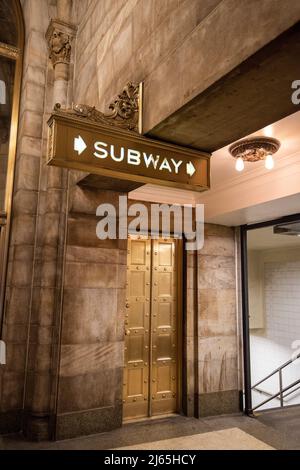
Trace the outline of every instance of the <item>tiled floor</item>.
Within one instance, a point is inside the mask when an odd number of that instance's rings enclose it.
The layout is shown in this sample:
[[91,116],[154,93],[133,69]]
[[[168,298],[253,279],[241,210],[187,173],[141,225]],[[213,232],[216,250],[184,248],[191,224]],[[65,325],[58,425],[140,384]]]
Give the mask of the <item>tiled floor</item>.
[[266,411],[259,414],[258,417],[259,421],[269,427],[279,432],[281,436],[283,448],[300,450],[300,406],[293,406],[280,410]]
[[[179,416],[138,422],[127,424],[120,428],[106,433],[57,442],[44,442],[36,443],[27,441],[19,435],[0,437],[0,449],[67,449],[86,450],[113,449],[125,447],[136,448],[150,448],[154,446],[158,448],[171,449],[177,444],[187,449],[204,448],[214,449],[251,448],[255,449],[269,446],[276,449],[289,448],[300,448],[300,408],[296,412],[294,407],[294,411],[287,414],[287,419],[291,419],[291,424],[287,424],[282,417],[276,417],[272,419],[270,415],[264,413],[257,419],[247,417],[243,415],[235,415],[214,417],[198,419]],[[289,429],[296,429],[291,439],[289,439]],[[226,429],[225,433],[219,432]]]
[[223,450],[274,450],[274,448],[259,440],[238,428],[230,428],[222,430],[193,435],[161,440],[153,442],[140,444],[136,444],[132,446],[127,446],[119,448],[118,450],[216,450],[214,449]]

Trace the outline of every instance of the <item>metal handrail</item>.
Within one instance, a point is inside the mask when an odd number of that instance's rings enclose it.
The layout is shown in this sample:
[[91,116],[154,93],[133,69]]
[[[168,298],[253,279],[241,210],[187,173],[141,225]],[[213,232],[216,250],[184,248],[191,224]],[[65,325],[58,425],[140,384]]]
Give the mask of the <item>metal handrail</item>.
[[[272,393],[269,392],[265,390],[263,390],[259,388],[254,388],[253,390],[261,394],[269,397],[273,397]],[[280,400],[280,398],[278,397],[274,397],[278,400]]]
[[293,359],[291,359],[276,369],[264,378],[251,387],[252,389],[256,387],[258,385],[265,381],[271,377],[276,373],[283,369],[287,366],[293,362],[297,359],[300,358],[300,353]]
[[266,393],[261,390],[257,389],[257,386],[264,382],[270,378],[277,373],[279,374],[279,391],[275,394],[271,395],[269,392],[265,392],[271,396],[265,400],[261,403],[252,408],[252,412],[253,411],[274,399],[280,399],[280,406],[283,407],[284,405],[284,399],[287,396],[300,389],[300,386],[295,389],[284,395],[284,393],[300,383],[300,379],[296,381],[284,388],[282,382],[282,370],[297,359],[300,358],[300,352],[296,357],[286,362],[269,374],[264,378],[251,387],[252,390],[255,390],[261,393]]
[[[272,393],[269,392],[265,390],[256,387],[252,389],[261,394],[265,395],[269,397],[273,397]],[[300,386],[292,390],[284,395],[283,394],[283,399],[286,403],[290,400],[284,400],[284,399],[298,390],[300,390]],[[274,397],[278,400],[280,400],[281,399],[277,396],[278,397]]]
[[[283,389],[279,390],[276,394],[272,395],[272,396],[261,403],[253,408],[252,407],[252,411],[253,411],[258,408],[265,404],[274,399],[280,395],[282,395],[282,393],[288,390],[292,387],[300,383],[300,379],[299,379]],[[283,401],[281,405],[282,407],[283,405]]]
[[[285,398],[289,395],[295,392],[300,389],[300,386],[296,388],[297,389],[292,390],[288,393],[283,396],[283,398]],[[288,399],[287,401],[289,401]]]

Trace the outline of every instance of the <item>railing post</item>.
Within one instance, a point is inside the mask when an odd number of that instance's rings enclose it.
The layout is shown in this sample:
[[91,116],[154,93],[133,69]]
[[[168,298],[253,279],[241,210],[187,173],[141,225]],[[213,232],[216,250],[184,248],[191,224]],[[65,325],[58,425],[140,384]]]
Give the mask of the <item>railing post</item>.
[[282,369],[279,369],[279,380],[280,396],[280,405],[281,407],[285,406],[283,405],[283,401],[282,384]]

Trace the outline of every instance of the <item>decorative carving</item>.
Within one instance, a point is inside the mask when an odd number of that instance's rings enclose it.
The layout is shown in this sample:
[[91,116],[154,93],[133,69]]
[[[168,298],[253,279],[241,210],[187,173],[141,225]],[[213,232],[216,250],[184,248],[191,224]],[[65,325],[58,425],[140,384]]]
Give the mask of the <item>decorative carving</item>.
[[112,119],[132,120],[138,111],[139,107],[139,85],[136,85],[131,82],[128,82],[116,99],[108,106],[113,112],[109,115],[105,115]]
[[94,107],[82,104],[75,104],[71,110],[62,110],[61,106],[58,102],[54,108],[55,112],[71,115],[75,117],[79,117],[90,121],[102,124],[115,126],[138,132],[139,108],[139,85],[128,82],[116,99],[109,105],[110,113],[103,113]]
[[63,63],[70,64],[71,48],[71,39],[69,35],[56,29],[54,29],[49,39],[49,50],[50,52],[49,57],[51,60],[54,67],[58,63]]

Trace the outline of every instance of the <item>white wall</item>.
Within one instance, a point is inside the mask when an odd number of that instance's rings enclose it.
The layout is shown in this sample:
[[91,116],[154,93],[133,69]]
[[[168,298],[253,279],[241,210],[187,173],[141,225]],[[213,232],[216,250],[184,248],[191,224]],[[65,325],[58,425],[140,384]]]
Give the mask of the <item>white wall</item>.
[[[251,364],[252,384],[258,381],[279,366],[290,359],[295,350],[292,346],[294,342],[298,340],[300,345],[300,249],[283,249],[279,250],[272,250],[260,251],[260,261],[263,266],[263,280],[264,315],[265,327],[260,329],[251,329]],[[300,378],[300,364],[290,364],[283,373],[283,386],[288,384]],[[279,390],[277,375],[260,385],[263,390],[273,393]],[[300,391],[288,397],[286,404],[300,404]],[[253,393],[253,404],[261,402],[265,398],[262,394]],[[279,406],[279,400],[273,400],[264,408]]]

